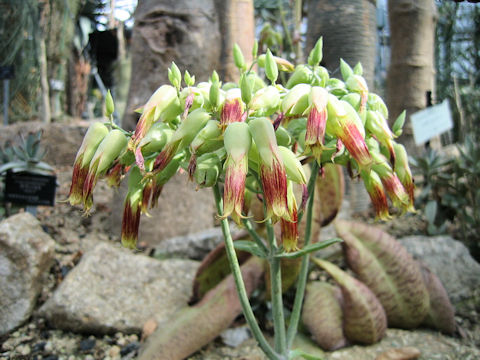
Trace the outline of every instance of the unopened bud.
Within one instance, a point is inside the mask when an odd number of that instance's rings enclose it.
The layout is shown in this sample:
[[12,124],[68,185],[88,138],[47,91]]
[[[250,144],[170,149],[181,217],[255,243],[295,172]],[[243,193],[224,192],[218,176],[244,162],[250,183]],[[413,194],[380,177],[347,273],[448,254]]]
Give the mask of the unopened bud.
[[298,84],[291,88],[284,97],[281,104],[281,111],[287,116],[299,115],[303,115],[307,111],[309,104],[309,98],[311,90],[311,86],[307,84]]
[[313,72],[310,68],[305,65],[301,64],[296,66],[294,71],[287,82],[286,87],[288,89],[290,89],[299,84],[310,84],[313,80]]
[[244,71],[246,69],[246,65],[244,57],[242,51],[239,46],[238,44],[234,44],[233,49],[233,57],[235,65],[240,71]]
[[108,90],[106,95],[105,100],[106,116],[109,117],[114,113],[114,103],[110,90]]
[[268,79],[274,84],[276,81],[278,77],[278,67],[269,48],[267,50],[265,62],[265,73]]
[[255,93],[248,105],[252,116],[268,116],[274,113],[277,109],[280,102],[280,94],[278,90],[275,86],[268,86],[259,90]]
[[354,72],[353,70],[348,63],[347,63],[342,59],[340,59],[340,69],[342,76],[343,80],[346,81],[350,76],[354,74]]
[[311,51],[308,57],[308,65],[313,66],[317,66],[321,61],[323,57],[323,39],[321,36],[317,41],[314,47]]
[[171,66],[168,70],[168,76],[169,80],[173,86],[177,89],[179,89],[181,84],[181,80],[182,78],[181,73],[177,65],[173,62],[172,62]]

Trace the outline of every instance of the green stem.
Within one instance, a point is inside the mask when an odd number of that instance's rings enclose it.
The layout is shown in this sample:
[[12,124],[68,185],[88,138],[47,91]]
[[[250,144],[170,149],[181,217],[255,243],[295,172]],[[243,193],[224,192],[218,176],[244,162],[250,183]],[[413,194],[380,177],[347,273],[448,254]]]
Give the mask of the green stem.
[[[275,349],[277,353],[283,354],[287,354],[287,347],[286,336],[285,321],[283,307],[282,289],[281,266],[281,259],[273,256],[269,256],[270,273],[271,295],[274,330]],[[266,221],[267,232],[271,246],[270,251],[272,255],[277,251],[277,246],[273,227],[270,220]]]
[[[253,335],[269,359],[278,360],[278,356],[266,340],[256,320],[247,295],[240,268],[234,247],[229,227],[228,221],[226,218],[221,220],[221,226],[225,241],[225,246],[235,283],[240,302],[242,306],[243,313]],[[221,217],[223,214],[223,209],[222,200],[218,183],[213,188],[218,213]]]
[[[297,281],[297,285],[294,303],[290,319],[290,323],[287,332],[287,347],[290,349],[298,329],[298,325],[300,317],[305,291],[308,272],[309,260],[309,256],[305,255],[302,260],[299,276]],[[308,191],[309,197],[307,207],[305,237],[304,246],[308,245],[311,239],[312,224],[313,218],[313,209],[316,178],[319,170],[317,162],[315,161],[312,167],[312,171],[308,186]]]
[[247,219],[243,219],[242,221],[245,227],[249,234],[258,246],[263,250],[265,254],[266,254],[270,253],[267,247],[264,243],[262,239],[253,227],[251,221]]

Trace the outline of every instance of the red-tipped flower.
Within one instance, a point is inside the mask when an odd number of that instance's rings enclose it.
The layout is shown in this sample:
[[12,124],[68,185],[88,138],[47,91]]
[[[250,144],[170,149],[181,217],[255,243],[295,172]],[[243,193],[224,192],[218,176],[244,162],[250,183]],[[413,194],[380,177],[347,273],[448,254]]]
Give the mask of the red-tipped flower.
[[404,146],[400,144],[394,143],[393,147],[395,152],[396,159],[394,169],[400,181],[409,195],[410,204],[414,204],[414,186],[412,174],[408,164],[408,156]]
[[224,143],[227,154],[227,158],[225,162],[225,182],[223,208],[223,217],[231,216],[234,221],[239,223],[242,217],[242,213],[244,198],[246,177],[248,170],[248,154],[251,144],[251,137],[247,123],[230,123],[226,129],[224,136]]
[[82,201],[83,201],[85,213],[88,213],[93,203],[93,195],[92,197],[93,190],[99,178],[105,175],[106,173],[111,167],[119,156],[125,149],[127,145],[127,139],[123,133],[120,130],[114,129],[107,134],[98,147],[91,161],[83,187]]
[[266,216],[275,222],[280,218],[292,221],[288,210],[287,195],[287,180],[285,167],[280,156],[272,123],[266,118],[256,118],[249,122],[250,131],[255,142],[259,155],[260,164],[259,169],[267,211]]
[[122,220],[121,241],[123,246],[131,249],[135,249],[137,243],[140,220],[143,198],[143,194],[142,175],[138,167],[134,167],[130,173],[128,181],[128,191],[125,199],[123,216]]
[[386,193],[378,174],[371,170],[368,174],[365,170],[360,173],[364,183],[365,187],[369,195],[376,213],[376,218],[382,220],[387,220],[391,218],[389,213],[387,197]]
[[236,122],[242,122],[242,118],[244,110],[244,105],[241,98],[241,94],[240,89],[236,88],[227,91],[225,101],[221,110],[220,123],[222,129],[224,132],[228,124]]
[[310,110],[307,123],[305,139],[305,144],[307,148],[311,150],[318,163],[320,160],[324,143],[327,118],[327,100],[328,92],[322,87],[315,86],[311,88],[310,97]]
[[83,188],[90,164],[91,161],[99,145],[108,133],[108,130],[106,126],[99,122],[95,122],[90,126],[85,135],[81,145],[77,153],[73,169],[72,179],[68,199],[71,205],[77,205],[82,203],[83,195]]
[[354,108],[347,101],[340,101],[333,95],[329,94],[327,107],[328,111],[327,128],[327,132],[341,140],[352,157],[358,164],[361,170],[367,171],[371,168],[372,162],[372,158],[365,142],[365,131],[362,122]]
[[290,252],[298,250],[297,246],[298,240],[298,221],[297,206],[295,197],[293,191],[293,184],[290,180],[287,186],[287,190],[288,208],[290,216],[290,220],[280,219],[281,229],[281,237],[283,246],[286,252]]
[[410,211],[414,211],[413,203],[410,200],[410,198],[397,175],[394,173],[387,160],[383,155],[373,152],[375,162],[372,168],[379,176],[386,191],[389,197],[392,201],[395,207],[399,208],[403,212]]

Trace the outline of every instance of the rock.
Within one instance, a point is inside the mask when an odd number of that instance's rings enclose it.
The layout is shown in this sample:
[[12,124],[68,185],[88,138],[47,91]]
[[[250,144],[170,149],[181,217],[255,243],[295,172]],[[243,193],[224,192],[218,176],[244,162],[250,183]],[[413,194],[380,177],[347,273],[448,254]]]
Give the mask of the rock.
[[0,336],[21,325],[31,314],[37,298],[42,288],[54,259],[55,242],[42,229],[37,219],[28,213],[21,213],[10,217],[0,223],[0,295]]
[[189,260],[168,260],[160,261],[141,255],[136,255],[129,251],[107,243],[99,243],[96,247],[86,253],[76,267],[71,270],[52,296],[39,310],[39,315],[47,320],[54,327],[71,331],[98,334],[121,332],[128,333],[140,333],[145,322],[153,317],[158,322],[165,321],[176,311],[186,305],[191,294],[192,280],[199,263]]
[[157,258],[187,258],[197,260],[201,260],[220,243],[223,241],[223,236],[221,228],[212,228],[183,236],[174,237],[163,241],[156,246],[154,256]]
[[375,358],[375,360],[414,360],[420,358],[421,352],[417,348],[411,347],[404,347],[400,348],[393,348],[385,351]]
[[90,123],[86,121],[76,121],[70,124],[66,123],[46,123],[38,121],[30,121],[4,126],[0,132],[0,144],[4,144],[6,140],[11,139],[15,142],[17,134],[21,133],[25,135],[31,132],[43,131],[41,144],[47,151],[45,158],[42,160],[53,166],[66,165],[73,165],[74,160],[78,149],[82,141],[84,135]]
[[454,307],[456,308],[457,312],[466,313],[476,308],[480,308],[480,265],[471,256],[467,248],[460,242],[448,236],[437,236],[433,237],[419,236],[408,236],[399,240],[415,258],[420,260],[428,266],[433,273],[437,275],[445,288]]
[[436,359],[440,360],[461,359],[469,359],[480,358],[480,352],[477,348],[465,345],[459,340],[441,334],[437,332],[425,330],[419,330],[411,331],[395,329],[387,329],[386,335],[379,343],[369,346],[354,346],[328,353],[326,360],[371,360],[388,350],[395,348],[415,347],[421,354],[420,359]]
[[[163,241],[170,238],[178,236],[183,236],[214,227],[216,213],[213,196],[210,188],[195,190],[196,185],[189,181],[186,174],[177,173],[164,187],[156,208],[149,210],[150,217],[142,216],[140,221],[139,242],[150,247],[155,247]],[[124,197],[126,193],[127,184],[124,180],[117,194],[115,194],[112,206],[112,232],[120,235],[123,210]]]

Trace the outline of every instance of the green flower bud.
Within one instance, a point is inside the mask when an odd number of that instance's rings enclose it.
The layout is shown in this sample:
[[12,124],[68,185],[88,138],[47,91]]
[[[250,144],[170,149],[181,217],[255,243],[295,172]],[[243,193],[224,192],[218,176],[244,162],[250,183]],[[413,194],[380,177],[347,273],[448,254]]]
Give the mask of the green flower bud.
[[329,78],[326,84],[326,87],[329,92],[334,95],[339,96],[344,96],[344,95],[348,94],[346,87],[344,82],[338,79],[334,78]]
[[246,74],[242,74],[240,79],[240,83],[241,95],[243,102],[247,104],[251,101],[253,88],[253,82]]
[[341,98],[341,100],[348,102],[356,111],[359,111],[361,103],[361,96],[357,93],[349,93]]
[[275,83],[278,77],[278,68],[277,64],[274,59],[270,49],[267,49],[265,64],[265,73],[267,77],[272,83],[273,84]]
[[221,173],[222,169],[221,163],[220,159],[217,154],[213,153],[206,153],[197,158],[196,163],[196,169],[193,176],[196,183],[201,187],[210,187],[216,184],[218,178]]
[[307,84],[297,84],[287,92],[282,101],[281,106],[281,110],[286,116],[299,115],[303,115],[306,111],[309,105],[309,97],[311,90],[311,86]]
[[184,80],[186,84],[186,85],[190,87],[194,85],[195,81],[195,76],[191,76],[187,69],[186,71],[185,69],[184,78]]
[[168,76],[169,80],[173,86],[177,89],[179,89],[181,84],[181,80],[182,78],[181,73],[177,65],[173,62],[172,62],[171,66],[168,70]]
[[220,81],[218,73],[214,70],[212,73],[212,74],[210,78],[210,82],[213,83],[219,83]]
[[246,69],[246,65],[244,57],[241,49],[240,49],[239,45],[235,43],[233,47],[233,57],[235,65],[240,71],[244,71]]
[[340,59],[340,68],[343,80],[346,81],[350,76],[354,74],[354,72],[350,66],[342,59]]
[[384,102],[382,98],[378,95],[374,93],[369,93],[367,103],[369,111],[370,110],[377,111],[381,113],[386,120],[389,116],[387,107]]
[[322,66],[316,66],[313,73],[314,77],[314,82],[313,80],[312,85],[317,86],[325,87],[329,78],[329,74],[327,69]]
[[311,51],[308,57],[308,65],[313,66],[317,66],[321,61],[323,57],[323,39],[321,36],[317,41],[314,47]]
[[160,122],[155,122],[152,126],[143,139],[140,141],[139,146],[142,150],[142,155],[146,156],[162,150],[165,145],[171,138],[174,132],[166,123]]
[[313,78],[313,72],[310,68],[305,65],[301,64],[303,65],[296,65],[295,70],[292,75],[287,82],[286,87],[288,89],[290,89],[299,84],[309,84],[312,82]]
[[256,38],[254,41],[254,44],[252,50],[252,58],[255,59],[257,57],[258,53],[258,42]]
[[277,141],[278,145],[284,146],[288,146],[292,143],[292,139],[288,131],[283,126],[279,126],[275,132],[275,134]]
[[[276,63],[279,71],[290,72],[294,71],[295,67],[294,65],[287,60],[283,58],[275,56],[272,56]],[[266,54],[263,54],[258,57],[257,62],[258,66],[262,68],[265,68],[266,60]]]
[[259,90],[258,90],[252,98],[247,107],[252,111],[251,116],[268,116],[274,113],[277,109],[280,102],[280,94],[278,90],[275,86],[268,86]]
[[363,75],[363,68],[361,63],[359,61],[355,66],[353,70],[353,73],[357,75]]
[[392,127],[392,130],[396,137],[400,136],[403,132],[403,128],[405,121],[406,115],[406,111],[404,110],[397,118],[394,123]]
[[209,120],[205,126],[200,131],[195,137],[190,145],[190,153],[200,155],[205,153],[214,151],[218,149],[223,146],[223,142],[221,138],[221,132],[220,125],[219,121],[215,120]]
[[110,90],[108,90],[105,98],[105,102],[106,116],[109,117],[114,113],[114,103]]

